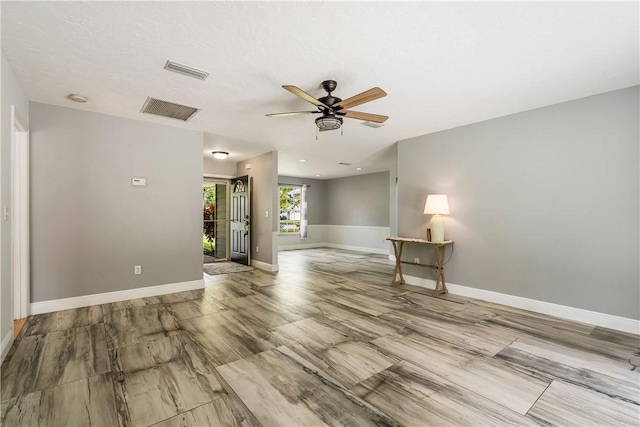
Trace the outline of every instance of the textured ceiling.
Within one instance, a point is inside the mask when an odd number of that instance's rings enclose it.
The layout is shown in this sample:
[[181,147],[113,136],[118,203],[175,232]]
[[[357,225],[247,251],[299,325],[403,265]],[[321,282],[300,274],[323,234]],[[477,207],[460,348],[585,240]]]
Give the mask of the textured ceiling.
[[[280,174],[326,178],[378,171],[388,168],[387,148],[399,140],[530,109],[639,84],[638,2],[472,2],[113,2],[2,2],[2,48],[30,100],[205,131],[216,135],[218,148],[232,152],[235,161],[272,149],[278,149]],[[280,87],[283,83],[295,85],[315,96],[323,96],[319,84],[327,78],[339,81],[335,95],[344,99],[375,86],[383,88],[389,96],[360,106],[356,110],[391,116],[383,128],[372,129],[345,118],[344,131],[321,132],[317,141],[313,116],[266,118],[266,113],[314,109]],[[147,95],[203,109],[187,124],[139,113]],[[205,82],[162,70],[167,58],[212,72]],[[69,92],[85,94],[91,101],[80,106],[64,98]],[[353,162],[353,168],[338,167],[337,162]]]

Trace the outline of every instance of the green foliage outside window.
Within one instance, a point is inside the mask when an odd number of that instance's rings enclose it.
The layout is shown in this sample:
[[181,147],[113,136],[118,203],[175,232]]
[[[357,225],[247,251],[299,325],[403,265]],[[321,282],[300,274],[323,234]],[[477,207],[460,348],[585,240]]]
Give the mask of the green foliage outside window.
[[213,253],[215,249],[215,222],[207,222],[215,219],[215,185],[210,186],[203,187],[203,249],[207,252]]
[[299,216],[301,204],[301,196],[300,187],[284,186],[280,186],[279,189],[280,213],[280,233],[298,233],[300,230],[300,223]]

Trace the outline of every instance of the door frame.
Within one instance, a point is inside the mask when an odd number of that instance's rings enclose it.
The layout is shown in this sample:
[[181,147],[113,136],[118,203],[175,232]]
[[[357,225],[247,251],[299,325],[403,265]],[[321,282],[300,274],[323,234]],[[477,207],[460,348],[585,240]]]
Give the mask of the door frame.
[[30,154],[29,139],[29,130],[26,122],[17,111],[14,105],[11,105],[11,124],[12,128],[11,147],[11,167],[12,187],[11,191],[12,211],[11,237],[12,277],[12,285],[14,313],[14,320],[27,317],[30,313],[30,231],[29,200],[30,196],[29,189]]

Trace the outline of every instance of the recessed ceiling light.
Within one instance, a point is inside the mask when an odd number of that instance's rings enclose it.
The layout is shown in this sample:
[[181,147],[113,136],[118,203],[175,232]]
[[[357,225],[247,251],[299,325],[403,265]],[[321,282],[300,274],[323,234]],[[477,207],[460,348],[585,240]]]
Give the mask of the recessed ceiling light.
[[86,103],[88,99],[87,98],[86,96],[78,94],[69,94],[67,97],[71,100],[75,102],[82,103]]
[[361,167],[357,167],[356,169],[357,171],[361,171],[363,169]]
[[222,151],[213,151],[212,153],[214,157],[215,158],[219,160],[223,160],[227,158],[229,154],[228,152]]
[[303,162],[307,162],[307,160],[305,159],[301,159],[298,161]]
[[314,175],[317,177],[318,177],[322,176],[319,174]]

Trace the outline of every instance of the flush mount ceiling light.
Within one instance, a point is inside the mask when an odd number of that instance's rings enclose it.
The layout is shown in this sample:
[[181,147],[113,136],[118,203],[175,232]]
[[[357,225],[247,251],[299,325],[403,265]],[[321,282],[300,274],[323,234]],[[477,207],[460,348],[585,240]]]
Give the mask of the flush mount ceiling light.
[[361,171],[363,169],[361,167],[357,167],[356,169],[357,171]]
[[305,159],[301,159],[298,161],[303,162],[307,162],[307,160]]
[[214,157],[215,158],[219,160],[223,160],[227,158],[229,154],[228,152],[222,151],[213,151],[212,153]]
[[78,94],[70,94],[66,97],[69,99],[75,102],[82,103],[86,103],[88,99],[87,98],[86,96]]

